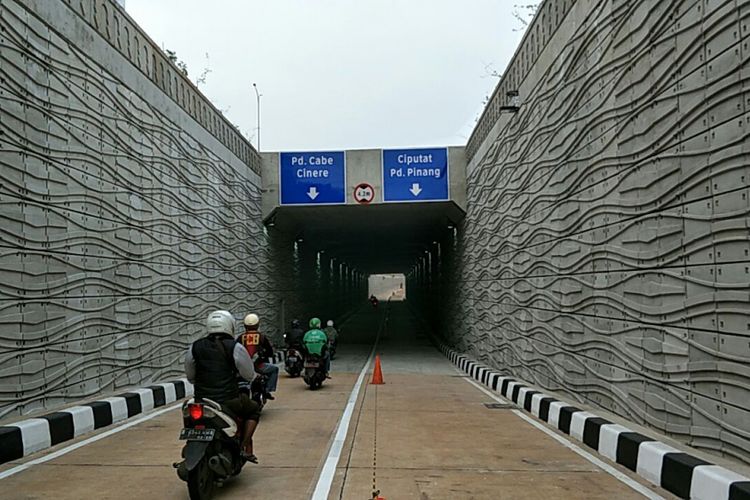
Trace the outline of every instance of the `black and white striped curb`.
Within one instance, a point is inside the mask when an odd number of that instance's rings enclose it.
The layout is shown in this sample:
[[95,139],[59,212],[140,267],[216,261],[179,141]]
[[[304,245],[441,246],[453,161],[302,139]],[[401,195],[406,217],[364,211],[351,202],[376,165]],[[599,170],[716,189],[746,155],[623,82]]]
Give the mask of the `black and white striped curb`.
[[[0,464],[19,459],[34,453],[87,433],[127,419],[155,408],[181,400],[193,394],[193,386],[185,378],[174,381],[156,384],[145,388],[134,389],[119,395],[84,404],[0,427]],[[286,352],[279,350],[272,357],[273,364],[284,363]]]
[[518,380],[504,376],[458,353],[446,346],[440,345],[441,351],[455,364],[473,378],[515,403],[527,412],[578,440],[607,458],[630,469],[653,484],[661,487],[682,498],[698,500],[750,500],[750,479],[720,466],[712,464],[656,440],[549,396]]
[[193,394],[193,386],[185,378],[179,380],[156,384],[148,387],[135,389],[115,396],[65,409],[45,415],[20,421],[0,427],[0,464],[19,459],[36,452],[87,433],[113,424],[148,411],[183,399]]

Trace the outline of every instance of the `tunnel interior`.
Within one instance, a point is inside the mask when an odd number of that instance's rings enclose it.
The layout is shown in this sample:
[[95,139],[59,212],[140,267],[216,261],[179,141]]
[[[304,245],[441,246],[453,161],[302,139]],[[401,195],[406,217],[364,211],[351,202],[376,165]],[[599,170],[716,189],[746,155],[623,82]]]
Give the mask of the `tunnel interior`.
[[[266,229],[274,245],[282,272],[276,277],[285,276],[286,287],[279,283],[280,289],[289,291],[284,296],[285,306],[279,320],[284,327],[293,319],[305,320],[316,315],[324,321],[332,319],[340,324],[360,308],[367,306],[370,289],[368,282],[371,276],[401,274],[405,279],[401,294],[408,288],[407,306],[414,314],[429,318],[434,305],[446,299],[441,294],[444,287],[440,286],[441,271],[452,252],[457,226],[463,218],[463,211],[450,201],[444,203],[390,204],[352,206],[278,207],[265,220]],[[389,293],[379,299],[403,298]],[[291,257],[291,261],[283,262],[284,257]]]

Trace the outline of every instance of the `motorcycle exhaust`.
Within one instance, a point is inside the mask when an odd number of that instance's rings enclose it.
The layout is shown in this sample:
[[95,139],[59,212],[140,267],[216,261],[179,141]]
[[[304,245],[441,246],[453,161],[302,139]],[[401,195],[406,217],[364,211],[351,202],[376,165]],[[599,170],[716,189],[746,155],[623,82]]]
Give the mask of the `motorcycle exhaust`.
[[210,469],[220,476],[226,476],[230,475],[232,467],[231,460],[223,454],[218,454],[220,455],[215,455],[209,458],[208,464]]
[[172,464],[175,469],[176,469],[178,477],[183,481],[187,482],[188,478],[188,472],[184,461],[180,462],[177,462]]

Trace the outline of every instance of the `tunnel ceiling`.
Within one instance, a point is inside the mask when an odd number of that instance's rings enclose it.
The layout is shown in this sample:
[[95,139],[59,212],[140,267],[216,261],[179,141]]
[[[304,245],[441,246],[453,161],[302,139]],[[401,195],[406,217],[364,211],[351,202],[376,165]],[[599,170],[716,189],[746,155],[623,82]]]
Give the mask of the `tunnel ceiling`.
[[408,271],[421,254],[465,215],[453,202],[435,203],[384,204],[363,206],[328,206],[282,207],[275,209],[265,222],[273,224],[268,230],[281,232],[290,236],[303,238],[303,243],[328,253],[367,274]]

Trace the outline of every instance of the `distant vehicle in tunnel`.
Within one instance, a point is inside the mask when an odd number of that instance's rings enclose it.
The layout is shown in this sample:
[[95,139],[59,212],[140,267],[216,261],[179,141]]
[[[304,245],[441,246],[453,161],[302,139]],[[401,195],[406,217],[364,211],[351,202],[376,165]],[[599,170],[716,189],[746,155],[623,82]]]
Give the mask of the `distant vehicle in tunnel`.
[[326,363],[321,355],[308,353],[305,357],[304,366],[305,371],[303,377],[306,384],[313,390],[320,388],[327,377],[327,372],[325,368]]
[[322,386],[323,382],[328,376],[330,369],[330,355],[328,351],[328,338],[323,330],[320,329],[321,325],[320,319],[316,318],[312,318],[309,323],[310,329],[305,335],[303,340],[305,352],[304,375],[304,381],[313,390]]
[[328,342],[328,349],[329,355],[331,360],[335,359],[336,353],[337,344],[337,340],[335,339],[329,339]]
[[301,350],[296,347],[288,347],[286,351],[285,366],[285,371],[292,377],[298,377],[301,373],[304,367],[304,355]]
[[335,358],[337,346],[338,338],[338,332],[334,325],[334,320],[328,320],[327,325],[324,331],[328,339],[328,350],[331,361]]
[[301,327],[299,320],[295,319],[291,323],[291,327],[290,331],[284,334],[284,340],[286,345],[285,370],[291,377],[295,377],[299,376],[304,368],[303,340],[305,332]]
[[373,308],[377,309],[379,301],[378,300],[374,295],[372,295],[369,300],[373,307]]

